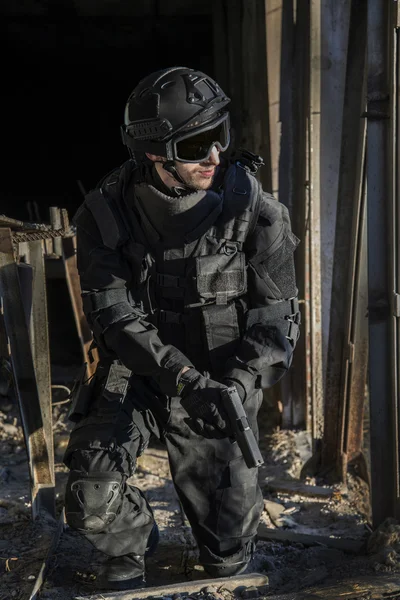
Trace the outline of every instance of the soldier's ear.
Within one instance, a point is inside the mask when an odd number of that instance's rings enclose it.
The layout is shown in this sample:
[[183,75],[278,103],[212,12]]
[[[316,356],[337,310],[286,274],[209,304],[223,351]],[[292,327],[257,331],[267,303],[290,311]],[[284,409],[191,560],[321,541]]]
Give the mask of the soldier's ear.
[[167,158],[160,156],[149,153],[146,152],[146,157],[150,160],[154,162],[165,162]]

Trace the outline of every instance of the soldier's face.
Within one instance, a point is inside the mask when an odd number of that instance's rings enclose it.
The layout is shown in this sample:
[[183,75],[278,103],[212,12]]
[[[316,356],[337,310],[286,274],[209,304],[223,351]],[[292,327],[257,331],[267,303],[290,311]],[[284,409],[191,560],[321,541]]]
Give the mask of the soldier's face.
[[203,190],[209,189],[212,184],[216,171],[216,167],[220,164],[220,160],[219,156],[220,152],[216,146],[214,146],[210,156],[207,160],[199,163],[184,163],[176,161],[175,163],[175,167],[178,173],[184,182],[194,189]]

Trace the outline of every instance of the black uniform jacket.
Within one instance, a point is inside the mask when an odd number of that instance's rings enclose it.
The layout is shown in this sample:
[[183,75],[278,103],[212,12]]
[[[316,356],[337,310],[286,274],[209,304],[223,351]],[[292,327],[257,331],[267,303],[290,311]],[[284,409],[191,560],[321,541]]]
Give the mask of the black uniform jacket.
[[[243,323],[235,353],[221,368],[221,373],[255,381],[259,387],[270,387],[284,375],[290,366],[299,331],[299,316],[293,254],[298,241],[291,231],[290,221],[287,209],[269,194],[262,192],[257,223],[244,243],[247,277],[247,292]],[[172,396],[176,393],[177,380],[183,367],[192,365],[197,368],[196,357],[185,355],[185,347],[178,348],[164,339],[146,312],[145,307],[128,292],[136,284],[132,280],[132,262],[118,244],[114,249],[105,245],[100,231],[90,210],[83,203],[75,218],[77,229],[78,263],[85,313],[99,348],[117,358],[135,374],[155,378],[163,393]],[[133,188],[124,184],[122,193]]]

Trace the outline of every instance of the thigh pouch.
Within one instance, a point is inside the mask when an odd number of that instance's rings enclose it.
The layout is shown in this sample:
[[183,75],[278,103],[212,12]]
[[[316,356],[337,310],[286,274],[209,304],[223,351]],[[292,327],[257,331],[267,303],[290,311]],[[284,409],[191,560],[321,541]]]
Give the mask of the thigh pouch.
[[69,444],[64,459],[65,465],[70,466],[72,453],[77,450],[108,450],[121,453],[121,467],[117,469],[132,475],[136,456],[141,454],[148,443],[149,434],[141,414],[126,397],[131,372],[117,361],[108,366],[100,365],[97,370],[89,409],[87,414],[81,418],[72,431]]

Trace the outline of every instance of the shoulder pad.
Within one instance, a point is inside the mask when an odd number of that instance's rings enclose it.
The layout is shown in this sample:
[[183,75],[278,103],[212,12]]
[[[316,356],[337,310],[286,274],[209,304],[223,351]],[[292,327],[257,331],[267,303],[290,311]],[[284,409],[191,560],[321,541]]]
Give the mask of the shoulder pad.
[[86,202],[83,202],[76,212],[72,219],[72,223],[78,228],[88,234],[98,239],[99,234],[99,230],[95,221],[92,214],[86,205]]
[[86,196],[85,203],[87,207],[90,211],[94,218],[101,235],[103,244],[107,247],[114,250],[120,245],[128,240],[129,236],[119,213],[116,201],[109,194],[105,195],[102,188],[91,192]]
[[277,220],[288,221],[289,217],[287,207],[281,203],[271,194],[263,191],[261,197],[259,216],[267,220],[272,224],[276,222]]
[[[102,237],[102,241],[105,246],[114,250],[129,239],[129,235],[120,211],[119,205],[123,191],[123,187],[127,176],[133,167],[129,162],[112,171],[102,179],[99,186],[87,194],[83,206],[91,212]],[[80,216],[79,210],[74,221],[79,225]]]

